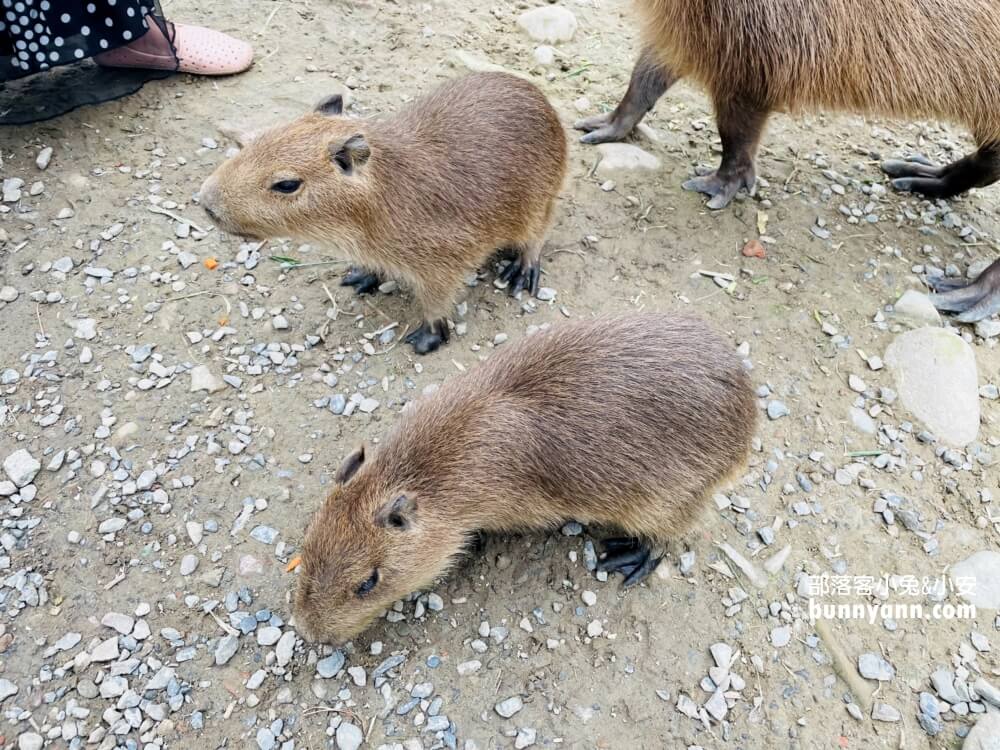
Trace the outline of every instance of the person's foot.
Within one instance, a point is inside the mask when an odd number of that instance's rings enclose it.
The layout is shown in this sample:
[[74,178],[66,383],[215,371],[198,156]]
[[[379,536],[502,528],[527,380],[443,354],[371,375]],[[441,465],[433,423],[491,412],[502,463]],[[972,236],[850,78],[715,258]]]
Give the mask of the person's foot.
[[250,44],[212,29],[179,23],[170,23],[174,34],[173,49],[160,27],[154,20],[147,18],[149,31],[131,44],[97,55],[94,60],[103,67],[136,68],[155,70],[172,70],[199,75],[221,76],[239,73],[249,68],[253,60],[253,50]]

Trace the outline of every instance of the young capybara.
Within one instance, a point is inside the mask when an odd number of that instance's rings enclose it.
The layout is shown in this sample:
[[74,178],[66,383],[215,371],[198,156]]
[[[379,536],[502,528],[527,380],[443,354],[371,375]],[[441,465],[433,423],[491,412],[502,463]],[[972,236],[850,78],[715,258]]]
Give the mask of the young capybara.
[[[882,163],[895,188],[935,198],[950,197],[1000,180],[1000,2],[992,0],[637,0],[644,31],[644,46],[623,100],[612,113],[580,120],[575,127],[589,132],[580,139],[589,144],[624,139],[667,89],[680,78],[692,78],[706,88],[713,102],[724,152],[717,172],[687,181],[682,187],[712,196],[707,205],[711,210],[726,207],[742,187],[752,192],[756,181],[754,159],[766,121],[771,111],[842,110],[907,117],[932,117],[968,126],[979,150],[950,164],[936,167],[920,157]],[[939,293],[932,298],[939,309],[961,313],[960,320],[978,321],[1000,311],[1000,260],[967,287],[943,280],[928,280]]]
[[335,486],[307,527],[293,607],[296,628],[307,639],[338,643],[350,639],[393,602],[433,582],[453,565],[476,533],[554,528],[570,519],[619,527],[626,537],[607,541],[601,569],[624,572],[627,586],[639,582],[658,566],[661,555],[652,548],[689,529],[698,519],[713,488],[733,477],[744,466],[756,424],[755,400],[747,373],[727,343],[698,320],[661,314],[643,314],[560,325],[497,351],[488,361],[411,404],[376,450],[359,449],[348,457],[335,475]]
[[363,293],[375,289],[384,275],[410,285],[423,314],[423,323],[407,339],[420,354],[435,350],[450,335],[446,317],[465,279],[499,248],[517,253],[503,274],[513,293],[538,290],[541,250],[565,176],[567,152],[566,134],[555,111],[539,88],[515,76],[501,73],[478,73],[447,82],[394,115],[380,119],[360,120],[342,116],[343,100],[338,94],[322,101],[313,112],[285,126],[265,131],[253,138],[239,154],[221,165],[200,189],[200,202],[221,228],[236,235],[260,239],[282,236],[335,245],[360,267],[352,269],[342,281]]

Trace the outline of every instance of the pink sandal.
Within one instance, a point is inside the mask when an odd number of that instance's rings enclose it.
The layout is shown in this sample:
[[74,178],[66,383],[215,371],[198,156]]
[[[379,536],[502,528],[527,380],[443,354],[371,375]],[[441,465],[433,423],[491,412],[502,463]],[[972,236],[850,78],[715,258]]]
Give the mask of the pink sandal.
[[170,45],[159,24],[147,17],[149,32],[131,44],[95,56],[95,62],[104,67],[137,68],[156,70],[172,70],[199,75],[218,76],[243,72],[251,66],[253,59],[253,49],[250,44],[212,29],[184,24],[172,23],[174,56]]

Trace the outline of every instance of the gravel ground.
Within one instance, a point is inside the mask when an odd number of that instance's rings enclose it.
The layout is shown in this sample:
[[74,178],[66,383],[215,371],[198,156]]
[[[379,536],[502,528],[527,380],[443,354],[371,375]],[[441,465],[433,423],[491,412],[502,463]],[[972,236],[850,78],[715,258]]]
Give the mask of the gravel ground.
[[[617,3],[568,2],[552,21],[573,38],[547,46],[531,38],[523,7],[486,8],[470,0],[412,3],[216,2],[209,13],[188,0],[168,4],[170,15],[248,34],[257,45],[258,63],[244,76],[214,81],[182,77],[153,83],[132,97],[0,135],[3,185],[0,221],[0,746],[30,750],[44,747],[455,748],[875,748],[972,747],[1000,735],[1000,609],[999,322],[964,327],[941,319],[922,295],[926,275],[973,276],[998,254],[1000,190],[989,188],[952,202],[924,202],[888,191],[877,160],[915,152],[950,160],[971,147],[960,129],[841,116],[775,117],[760,158],[760,192],[716,214],[678,184],[718,158],[718,140],[704,95],[683,85],[669,94],[628,148],[572,146],[571,175],[545,255],[544,300],[512,300],[493,284],[496,267],[484,268],[453,315],[456,333],[447,349],[420,359],[399,343],[416,312],[404,289],[361,300],[339,286],[336,249],[277,242],[249,246],[213,230],[193,198],[202,180],[234,146],[233,131],[288,119],[334,89],[348,92],[354,114],[385,112],[464,70],[499,66],[525,74],[545,89],[569,127],[576,118],[613,105],[627,82],[636,38],[630,17]],[[644,309],[696,312],[724,332],[751,369],[763,417],[747,474],[720,496],[700,533],[676,542],[656,576],[628,594],[593,568],[603,531],[570,524],[554,533],[490,538],[482,551],[435,588],[398,603],[365,634],[339,651],[302,642],[288,623],[294,574],[284,571],[342,458],[363,439],[374,443],[410,399],[541,326],[601,312]],[[974,617],[909,617],[878,610],[861,619],[810,620],[811,588],[823,573],[836,590],[825,603],[977,605]]]

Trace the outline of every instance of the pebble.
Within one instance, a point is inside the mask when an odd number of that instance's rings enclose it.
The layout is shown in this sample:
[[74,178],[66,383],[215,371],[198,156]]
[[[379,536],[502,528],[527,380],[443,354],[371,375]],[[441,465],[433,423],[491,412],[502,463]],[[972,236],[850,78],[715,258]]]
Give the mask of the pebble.
[[319,676],[325,679],[333,678],[344,666],[346,659],[344,655],[341,651],[337,650],[331,655],[318,661],[316,665],[317,672]]
[[770,638],[772,645],[777,648],[782,648],[788,645],[791,639],[792,632],[790,626],[783,626],[772,629],[770,636]]
[[0,678],[0,704],[8,698],[18,693],[18,686],[6,678]]
[[89,318],[75,319],[65,321],[69,326],[74,329],[74,337],[80,339],[89,341],[95,339],[97,335],[96,320]]
[[483,664],[477,660],[469,660],[471,661],[462,662],[457,665],[456,669],[459,676],[467,676],[479,671]]
[[18,750],[40,750],[43,746],[43,740],[42,736],[34,732],[26,732],[18,735]]
[[877,721],[888,722],[899,722],[902,717],[900,712],[894,707],[884,703],[876,702],[872,710],[872,719]]
[[118,637],[114,636],[99,643],[90,653],[92,662],[108,662],[117,659],[119,655]]
[[224,381],[212,373],[206,365],[200,365],[191,369],[190,374],[191,381],[190,388],[190,392],[206,391],[210,393],[214,393],[225,389],[226,385]]
[[889,681],[893,679],[895,675],[895,670],[889,662],[879,655],[874,653],[864,653],[858,659],[858,669],[860,674],[867,679],[882,681]]
[[271,646],[278,642],[282,635],[280,628],[272,626],[267,626],[257,630],[256,637],[258,644],[265,646]]
[[601,158],[596,170],[600,174],[607,174],[625,171],[652,171],[659,170],[662,165],[661,160],[656,156],[635,145],[624,143],[604,143],[596,146]]
[[576,32],[578,25],[577,21],[572,12],[565,8],[555,5],[546,5],[522,13],[517,20],[517,25],[533,39],[540,42],[551,44],[570,41]]
[[278,666],[283,667],[287,665],[292,659],[296,638],[296,634],[290,630],[283,633],[276,644],[275,651],[275,655]]
[[9,479],[17,488],[23,488],[34,480],[41,468],[40,462],[36,459],[25,449],[21,449],[9,455],[3,462],[3,469]]
[[519,728],[516,735],[514,747],[519,750],[533,746],[536,741],[536,730],[532,728]]
[[0,287],[0,302],[9,303],[13,302],[18,298],[19,294],[18,290],[10,285]]
[[511,718],[523,709],[523,704],[522,699],[518,696],[514,696],[496,704],[494,708],[497,714],[504,718]]
[[958,335],[942,328],[920,328],[897,336],[886,351],[885,360],[895,378],[900,401],[913,415],[941,440],[950,445],[961,447],[973,442],[978,434],[980,422],[980,407],[976,361],[972,348]]
[[41,149],[38,154],[35,162],[38,169],[42,171],[46,170],[50,164],[53,153],[53,148],[48,146]]
[[361,745],[364,739],[364,736],[360,728],[353,724],[345,721],[338,726],[336,732],[336,741],[338,750],[357,750]]
[[600,620],[592,620],[587,626],[586,630],[589,637],[594,638],[599,637],[603,632],[603,626]]
[[595,593],[588,590],[582,591],[581,598],[586,606],[594,606],[597,601],[597,597]]
[[181,560],[179,568],[180,575],[184,576],[188,576],[195,572],[199,564],[199,558],[192,554],[187,554]]
[[773,400],[768,402],[766,409],[768,418],[773,421],[789,415],[790,412],[786,404],[783,401]]
[[127,635],[131,634],[136,620],[130,616],[119,613],[109,612],[101,619],[101,624],[111,628],[123,635]]
[[894,303],[892,315],[896,319],[915,328],[920,328],[926,326],[941,326],[941,316],[927,295],[915,290],[908,290]]
[[214,661],[216,665],[221,666],[227,664],[239,649],[240,642],[238,637],[234,635],[226,635],[219,639],[214,654]]

